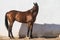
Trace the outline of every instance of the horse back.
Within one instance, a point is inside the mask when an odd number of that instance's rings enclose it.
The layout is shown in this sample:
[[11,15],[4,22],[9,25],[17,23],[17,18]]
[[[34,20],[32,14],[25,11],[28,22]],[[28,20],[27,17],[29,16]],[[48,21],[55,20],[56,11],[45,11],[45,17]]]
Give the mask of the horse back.
[[28,22],[32,22],[34,19],[31,11],[30,10],[25,12],[18,11],[14,10],[7,12],[8,21],[9,19],[11,22],[16,20],[16,21],[24,23]]

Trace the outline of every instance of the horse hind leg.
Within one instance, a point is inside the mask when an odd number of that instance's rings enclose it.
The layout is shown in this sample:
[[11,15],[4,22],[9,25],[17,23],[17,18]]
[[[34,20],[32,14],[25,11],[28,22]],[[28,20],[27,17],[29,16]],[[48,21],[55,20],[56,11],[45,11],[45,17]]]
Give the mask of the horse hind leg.
[[8,27],[8,37],[12,38],[11,37],[10,33],[11,31],[10,32],[11,29],[9,24]]
[[11,30],[10,26],[9,28],[8,26],[8,35],[11,39],[11,33],[10,35]]
[[9,33],[8,34],[10,38],[14,38],[13,34],[12,33],[12,29],[13,23],[10,23],[9,26],[8,30],[9,28]]
[[12,27],[11,30],[11,35],[13,39],[14,37],[12,33]]

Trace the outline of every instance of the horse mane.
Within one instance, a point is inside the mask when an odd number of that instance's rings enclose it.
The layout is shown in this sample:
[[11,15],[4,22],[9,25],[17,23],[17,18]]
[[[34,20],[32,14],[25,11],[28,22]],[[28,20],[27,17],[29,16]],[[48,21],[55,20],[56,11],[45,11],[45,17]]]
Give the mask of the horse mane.
[[33,3],[34,5],[31,9],[24,11],[12,10],[10,12],[14,11],[19,12],[24,12],[31,11],[32,12],[34,8],[35,5],[36,7],[38,12],[39,7],[37,3]]

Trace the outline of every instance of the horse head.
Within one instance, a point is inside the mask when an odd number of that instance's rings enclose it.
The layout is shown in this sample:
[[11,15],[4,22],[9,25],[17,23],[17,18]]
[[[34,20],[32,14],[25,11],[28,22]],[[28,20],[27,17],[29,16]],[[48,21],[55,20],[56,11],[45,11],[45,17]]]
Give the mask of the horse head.
[[34,5],[32,9],[33,15],[35,18],[37,16],[39,8],[37,1],[36,3],[33,3]]

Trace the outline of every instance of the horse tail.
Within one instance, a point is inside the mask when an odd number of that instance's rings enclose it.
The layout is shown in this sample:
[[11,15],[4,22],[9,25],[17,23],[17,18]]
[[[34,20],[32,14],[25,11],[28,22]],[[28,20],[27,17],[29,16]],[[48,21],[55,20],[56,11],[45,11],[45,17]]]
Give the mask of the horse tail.
[[6,12],[5,19],[5,24],[8,31],[8,22],[7,18],[7,14]]

